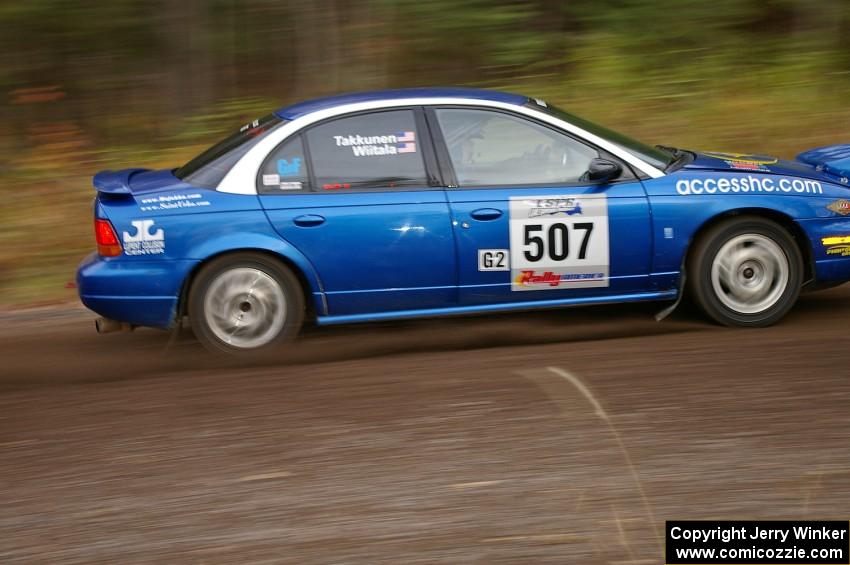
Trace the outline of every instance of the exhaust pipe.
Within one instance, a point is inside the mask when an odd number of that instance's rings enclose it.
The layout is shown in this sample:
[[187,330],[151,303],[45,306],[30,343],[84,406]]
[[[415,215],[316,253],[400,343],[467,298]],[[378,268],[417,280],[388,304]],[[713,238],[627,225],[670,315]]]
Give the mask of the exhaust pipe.
[[102,317],[95,318],[95,326],[97,333],[102,334],[110,333],[120,331],[132,331],[133,327],[132,325],[115,320]]

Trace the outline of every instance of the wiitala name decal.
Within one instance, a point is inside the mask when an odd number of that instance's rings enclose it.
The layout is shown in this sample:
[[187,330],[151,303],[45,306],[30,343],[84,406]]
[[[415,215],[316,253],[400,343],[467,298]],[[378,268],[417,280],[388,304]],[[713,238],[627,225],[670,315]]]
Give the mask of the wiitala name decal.
[[356,135],[337,135],[333,136],[337,147],[350,147],[355,157],[362,157],[392,155],[412,153],[416,152],[415,131],[403,131],[395,134],[366,136]]
[[807,179],[795,179],[748,176],[746,177],[696,179],[682,179],[676,182],[676,190],[679,195],[686,195],[741,193],[786,193],[809,194],[823,194],[823,187],[819,181]]

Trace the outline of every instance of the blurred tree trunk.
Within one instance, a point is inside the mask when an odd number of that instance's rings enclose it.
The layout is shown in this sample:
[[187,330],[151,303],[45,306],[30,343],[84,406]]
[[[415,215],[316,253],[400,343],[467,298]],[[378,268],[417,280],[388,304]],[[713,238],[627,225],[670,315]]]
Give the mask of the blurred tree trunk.
[[299,0],[294,4],[293,17],[295,32],[294,50],[296,54],[295,84],[293,90],[296,98],[317,94],[326,94],[338,91],[342,50],[341,41],[343,30],[338,17],[339,11],[335,0]]
[[164,56],[159,63],[164,69],[166,102],[170,107],[171,112],[178,115],[209,102],[212,98],[212,89],[214,85],[212,54],[209,25],[209,17],[204,0],[164,0],[162,12],[163,24],[161,28],[163,35]]

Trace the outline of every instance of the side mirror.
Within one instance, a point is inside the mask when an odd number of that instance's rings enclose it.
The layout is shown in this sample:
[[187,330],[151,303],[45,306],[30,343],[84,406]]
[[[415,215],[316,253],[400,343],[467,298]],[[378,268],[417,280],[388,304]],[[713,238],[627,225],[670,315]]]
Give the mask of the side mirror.
[[586,176],[587,181],[599,183],[605,183],[619,176],[622,172],[622,168],[620,164],[611,161],[603,158],[594,158],[590,163]]

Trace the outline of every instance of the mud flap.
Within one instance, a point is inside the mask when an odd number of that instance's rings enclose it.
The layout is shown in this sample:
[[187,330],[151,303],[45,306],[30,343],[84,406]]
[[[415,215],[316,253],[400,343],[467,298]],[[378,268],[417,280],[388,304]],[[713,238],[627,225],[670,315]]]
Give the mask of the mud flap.
[[674,302],[657,313],[654,317],[656,322],[660,322],[669,316],[679,305],[684,295],[686,276],[686,272],[684,268],[682,268],[677,297]]

